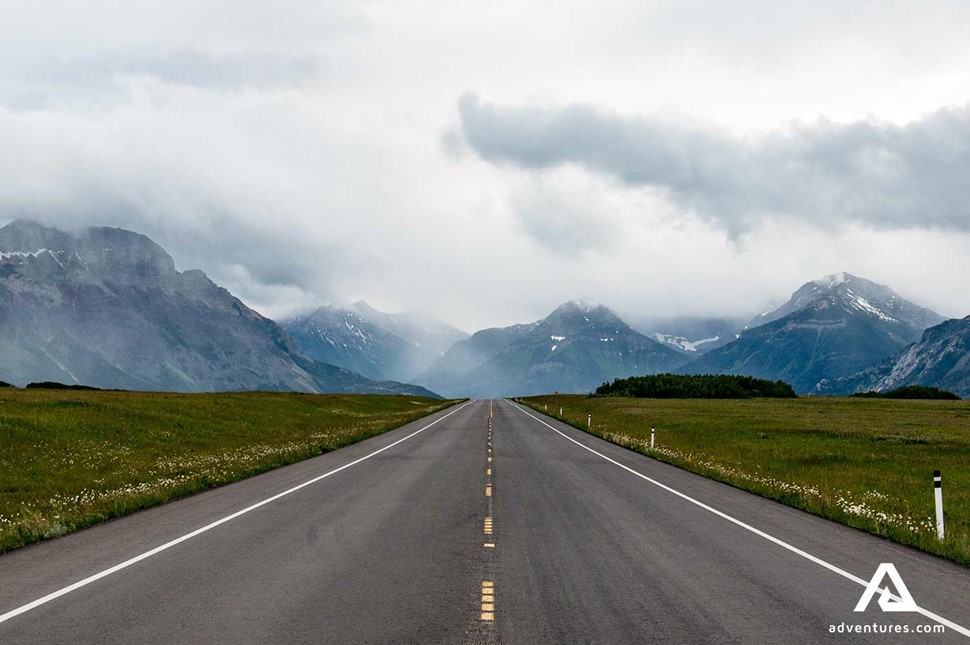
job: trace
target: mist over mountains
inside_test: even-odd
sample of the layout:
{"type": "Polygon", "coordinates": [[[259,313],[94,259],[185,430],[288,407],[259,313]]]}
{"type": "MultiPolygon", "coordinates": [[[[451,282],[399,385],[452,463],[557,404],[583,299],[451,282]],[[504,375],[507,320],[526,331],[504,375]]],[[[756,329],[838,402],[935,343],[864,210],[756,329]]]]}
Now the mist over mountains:
{"type": "Polygon", "coordinates": [[[259,390],[288,390],[308,392],[356,392],[432,394],[422,388],[397,383],[373,381],[349,370],[309,359],[274,322],[258,314],[197,270],[177,272],[172,257],[147,237],[118,228],[89,228],[72,234],[19,220],[0,229],[0,379],[19,385],[32,381],[54,381],[120,389],[190,391],[259,390]]]}
{"type": "Polygon", "coordinates": [[[697,317],[679,316],[651,318],[631,321],[631,326],[638,331],[663,344],[692,356],[702,354],[733,341],[743,328],[748,319],[732,317],[697,317]]]}
{"type": "Polygon", "coordinates": [[[322,306],[309,314],[281,321],[281,325],[307,355],[316,360],[337,365],[376,379],[411,380],[451,347],[456,342],[467,338],[468,334],[430,316],[415,312],[390,314],[378,311],[362,300],[345,308],[334,305],[322,306]]]}
{"type": "Polygon", "coordinates": [[[553,392],[590,392],[604,382],[623,377],[667,372],[737,374],[789,382],[801,394],[847,394],[868,389],[882,390],[909,384],[937,386],[970,397],[970,318],[947,321],[933,311],[902,298],[890,288],[844,272],[803,284],[783,306],[750,319],[665,317],[660,312],[637,319],[635,329],[607,306],[581,301],[565,302],[541,320],[468,334],[432,316],[415,312],[392,314],[379,311],[362,301],[343,306],[330,304],[278,324],[258,314],[198,270],[177,271],[170,254],[146,237],[123,229],[90,228],[70,233],[19,220],[0,229],[0,379],[19,385],[32,381],[56,381],[112,388],[173,391],[284,390],[311,392],[438,393],[450,396],[495,397],[553,392]]]}

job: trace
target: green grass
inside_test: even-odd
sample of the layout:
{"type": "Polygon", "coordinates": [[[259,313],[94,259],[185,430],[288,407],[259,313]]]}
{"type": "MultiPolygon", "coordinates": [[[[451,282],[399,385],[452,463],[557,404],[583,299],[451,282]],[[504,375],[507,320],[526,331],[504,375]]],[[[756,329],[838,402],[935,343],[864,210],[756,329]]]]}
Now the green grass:
{"type": "Polygon", "coordinates": [[[291,393],[261,393],[187,394],[0,389],[0,552],[75,530],[133,511],[244,478],[354,443],[410,422],[455,403],[410,396],[338,395],[307,395],[291,393]]]}
{"type": "MultiPolygon", "coordinates": [[[[970,401],[898,400],[851,398],[827,398],[724,400],[662,400],[558,395],[564,421],[586,431],[587,414],[592,414],[592,433],[613,442],[692,471],[875,534],[970,565],[970,401]],[[937,469],[943,473],[946,538],[942,543],[936,538],[932,474],[937,469]],[[649,450],[650,428],[656,428],[656,450],[649,450]]],[[[557,397],[547,396],[522,399],[532,407],[558,417],[557,397]]]]}

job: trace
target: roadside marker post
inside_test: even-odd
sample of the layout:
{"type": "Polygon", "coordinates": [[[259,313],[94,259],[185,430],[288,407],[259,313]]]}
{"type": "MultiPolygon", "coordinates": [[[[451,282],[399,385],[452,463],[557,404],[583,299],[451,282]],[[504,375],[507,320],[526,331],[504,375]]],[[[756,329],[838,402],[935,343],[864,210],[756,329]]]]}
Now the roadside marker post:
{"type": "Polygon", "coordinates": [[[589,414],[588,417],[588,426],[587,424],[588,429],[591,429],[591,414],[589,414]]]}
{"type": "Polygon", "coordinates": [[[559,416],[562,417],[563,413],[563,409],[561,406],[559,409],[559,416]]]}
{"type": "Polygon", "coordinates": [[[942,482],[941,471],[937,470],[934,473],[935,508],[936,512],[937,535],[939,540],[944,540],[945,535],[942,490],[942,482]]]}
{"type": "Polygon", "coordinates": [[[655,445],[655,428],[651,428],[650,445],[650,449],[653,450],[655,445]]]}

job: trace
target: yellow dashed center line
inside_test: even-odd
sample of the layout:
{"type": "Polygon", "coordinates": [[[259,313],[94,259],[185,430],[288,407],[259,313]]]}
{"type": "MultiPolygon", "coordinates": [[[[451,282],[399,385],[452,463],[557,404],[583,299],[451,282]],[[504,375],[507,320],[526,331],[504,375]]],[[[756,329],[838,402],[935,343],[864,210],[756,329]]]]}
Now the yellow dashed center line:
{"type": "MultiPolygon", "coordinates": [[[[492,623],[495,619],[495,590],[493,581],[483,581],[481,588],[481,603],[480,620],[492,623]]],[[[485,497],[492,498],[492,485],[491,481],[492,473],[491,464],[493,460],[493,443],[492,402],[489,401],[489,415],[487,429],[487,460],[489,465],[486,470],[485,497]]],[[[494,522],[492,516],[484,517],[483,532],[487,539],[494,540],[493,536],[494,522]]],[[[483,542],[483,548],[490,548],[494,549],[496,545],[494,541],[483,542]]],[[[489,501],[489,513],[491,513],[491,501],[489,501]]]]}
{"type": "Polygon", "coordinates": [[[481,593],[481,620],[486,621],[494,621],[495,601],[495,597],[494,582],[488,581],[483,581],[481,593]]]}

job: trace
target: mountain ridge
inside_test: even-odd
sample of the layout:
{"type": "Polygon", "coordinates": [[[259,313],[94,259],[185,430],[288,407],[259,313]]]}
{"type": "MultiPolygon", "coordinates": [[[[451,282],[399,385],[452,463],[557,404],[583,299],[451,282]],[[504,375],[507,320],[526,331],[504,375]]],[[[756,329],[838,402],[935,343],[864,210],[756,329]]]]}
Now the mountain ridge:
{"type": "Polygon", "coordinates": [[[834,379],[854,373],[890,356],[920,336],[927,323],[944,320],[938,314],[905,300],[889,288],[844,272],[806,283],[794,292],[790,300],[776,310],[760,315],[750,322],[734,341],[712,350],[677,371],[686,374],[712,373],[739,374],[789,382],[800,393],[810,393],[822,379],[834,379]]]}

